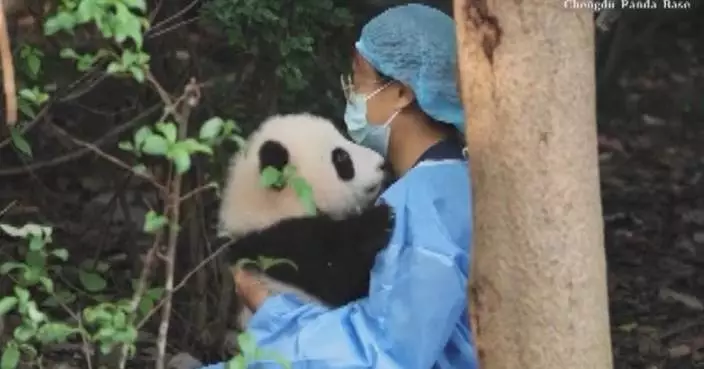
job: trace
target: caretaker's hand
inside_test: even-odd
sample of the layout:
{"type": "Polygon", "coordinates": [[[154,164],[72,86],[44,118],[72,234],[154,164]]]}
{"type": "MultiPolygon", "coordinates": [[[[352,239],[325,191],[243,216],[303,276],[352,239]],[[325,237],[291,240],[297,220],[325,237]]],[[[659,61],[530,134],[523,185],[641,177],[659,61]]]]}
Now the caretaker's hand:
{"type": "Polygon", "coordinates": [[[258,309],[270,293],[266,286],[261,282],[257,276],[238,268],[237,270],[233,271],[233,276],[236,289],[236,292],[241,300],[248,308],[254,312],[258,309]]]}

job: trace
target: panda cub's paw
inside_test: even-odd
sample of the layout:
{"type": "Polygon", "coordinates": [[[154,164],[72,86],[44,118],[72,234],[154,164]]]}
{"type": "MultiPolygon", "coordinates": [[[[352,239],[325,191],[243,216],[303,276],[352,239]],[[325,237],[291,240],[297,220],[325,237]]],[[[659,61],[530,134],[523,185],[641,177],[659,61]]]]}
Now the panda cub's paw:
{"type": "Polygon", "coordinates": [[[395,219],[393,209],[388,205],[383,202],[364,211],[362,215],[363,221],[369,229],[377,230],[380,232],[389,232],[394,228],[395,219]]]}

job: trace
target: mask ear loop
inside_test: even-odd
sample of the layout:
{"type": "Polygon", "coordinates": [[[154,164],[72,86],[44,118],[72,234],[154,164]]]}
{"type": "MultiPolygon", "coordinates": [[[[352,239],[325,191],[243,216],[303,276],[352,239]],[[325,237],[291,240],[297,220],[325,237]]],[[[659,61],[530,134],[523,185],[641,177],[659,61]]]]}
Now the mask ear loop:
{"type": "Polygon", "coordinates": [[[384,125],[381,126],[384,127],[384,128],[390,125],[395,118],[399,115],[400,111],[401,110],[396,110],[388,119],[384,125]]]}
{"type": "Polygon", "coordinates": [[[368,100],[385,89],[393,83],[395,81],[390,81],[385,84],[381,86],[368,95],[367,94],[366,100],[368,100]]]}

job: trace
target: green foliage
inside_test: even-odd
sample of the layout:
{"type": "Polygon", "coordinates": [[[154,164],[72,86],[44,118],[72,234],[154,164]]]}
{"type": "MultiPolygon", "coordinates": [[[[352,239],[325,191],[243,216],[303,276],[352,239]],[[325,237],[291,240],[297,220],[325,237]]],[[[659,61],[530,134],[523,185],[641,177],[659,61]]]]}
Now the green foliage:
{"type": "Polygon", "coordinates": [[[61,31],[72,33],[77,26],[90,23],[95,25],[106,39],[112,39],[120,45],[127,40],[131,40],[137,48],[141,49],[143,42],[142,28],[146,29],[148,25],[146,18],[136,15],[135,11],[142,13],[146,12],[146,0],[79,0],[77,1],[63,1],[59,11],[53,16],[46,20],[43,31],[47,35],[51,35],[61,31]]]}
{"type": "Polygon", "coordinates": [[[118,54],[109,49],[101,49],[94,53],[80,54],[70,48],[61,49],[60,57],[76,60],[78,71],[84,71],[89,69],[102,59],[110,60],[105,72],[112,74],[129,74],[139,82],[143,82],[145,78],[145,71],[148,67],[149,55],[142,51],[143,43],[143,31],[147,29],[149,25],[147,20],[143,15],[146,11],[146,0],[75,0],[63,2],[57,13],[47,19],[44,25],[44,35],[52,35],[62,31],[73,34],[76,27],[89,24],[95,25],[104,38],[111,40],[122,48],[122,53],[118,54]]]}
{"type": "Polygon", "coordinates": [[[206,23],[214,24],[223,30],[234,48],[233,53],[245,53],[263,60],[274,60],[273,68],[277,77],[283,80],[286,90],[293,92],[307,88],[312,75],[319,74],[313,55],[319,45],[317,40],[323,40],[327,36],[340,32],[352,25],[353,18],[348,9],[332,0],[306,0],[292,1],[270,0],[213,0],[206,3],[202,9],[202,15],[206,23]]]}
{"type": "MultiPolygon", "coordinates": [[[[81,336],[85,341],[97,343],[103,352],[109,351],[114,344],[121,343],[132,345],[136,337],[136,329],[128,323],[126,312],[121,306],[129,305],[124,302],[113,304],[106,302],[87,307],[83,312],[84,319],[68,323],[53,319],[45,312],[40,309],[40,305],[69,308],[65,305],[76,298],[70,291],[57,289],[49,271],[58,269],[52,267],[53,260],[68,261],[68,250],[62,248],[48,249],[47,245],[52,241],[52,228],[30,223],[18,228],[7,224],[0,224],[0,229],[8,236],[25,240],[27,243],[23,261],[8,261],[0,264],[0,274],[10,277],[15,283],[13,294],[0,299],[0,317],[13,312],[21,317],[21,322],[12,333],[12,339],[6,342],[0,362],[0,369],[15,369],[19,363],[22,354],[28,355],[30,359],[36,360],[39,355],[34,345],[63,342],[75,335],[81,336]],[[43,303],[39,303],[43,297],[43,303]]],[[[106,281],[97,273],[80,269],[78,275],[87,292],[100,292],[106,287],[106,281]]],[[[105,271],[108,268],[99,264],[97,269],[105,271]]],[[[76,316],[69,310],[69,315],[76,316]]]]}
{"type": "MultiPolygon", "coordinates": [[[[77,338],[97,347],[104,353],[121,346],[133,354],[139,321],[146,318],[166,295],[164,287],[139,285],[133,280],[134,300],[117,299],[107,295],[110,265],[96,260],[86,260],[77,267],[66,262],[70,254],[66,249],[51,247],[53,229],[35,224],[16,227],[0,223],[0,231],[23,241],[18,260],[0,262],[0,273],[10,278],[13,284],[12,291],[0,299],[0,317],[9,314],[17,315],[21,322],[12,333],[12,338],[1,347],[0,369],[15,369],[24,358],[35,360],[41,356],[36,349],[43,343],[61,342],[77,338]],[[54,317],[61,310],[71,319],[54,317]],[[82,309],[73,311],[71,307],[80,301],[82,309]]],[[[265,64],[266,78],[283,82],[282,101],[300,96],[292,93],[306,88],[312,91],[315,78],[321,76],[318,55],[336,55],[338,48],[327,48],[324,41],[352,26],[352,16],[340,0],[304,0],[296,1],[262,0],[212,0],[205,3],[202,12],[205,21],[220,27],[227,35],[234,55],[247,55],[265,64]]],[[[58,48],[60,57],[71,61],[79,72],[98,71],[162,91],[149,69],[150,55],[143,47],[145,31],[148,27],[146,0],[62,0],[55,14],[47,18],[43,26],[45,35],[74,34],[79,28],[96,29],[110,45],[81,53],[70,47],[58,48]]],[[[226,142],[234,142],[240,149],[244,148],[243,130],[235,120],[216,117],[206,118],[194,136],[189,137],[177,114],[177,106],[167,106],[161,119],[137,128],[130,139],[119,143],[120,148],[133,154],[137,163],[127,166],[137,173],[152,179],[152,168],[140,161],[146,156],[161,158],[174,169],[173,176],[182,176],[192,168],[194,155],[199,154],[212,158],[217,148],[226,142]]],[[[45,52],[30,45],[22,45],[18,49],[18,103],[23,119],[36,119],[40,110],[50,99],[51,84],[40,81],[45,75],[45,52]]],[[[291,165],[280,172],[268,167],[261,177],[262,185],[290,186],[311,214],[316,212],[312,189],[291,165]]],[[[176,226],[183,220],[174,217],[167,206],[146,213],[143,225],[143,232],[155,235],[176,226]]],[[[248,360],[276,356],[257,349],[253,339],[245,334],[239,337],[244,356],[237,356],[227,365],[231,368],[243,368],[248,360]]],[[[24,132],[23,123],[9,129],[13,146],[22,155],[32,158],[32,147],[24,132]]],[[[258,264],[264,270],[279,264],[286,264],[298,269],[290,260],[260,256],[256,261],[244,260],[258,264]]],[[[165,203],[186,198],[179,193],[171,193],[171,186],[154,181],[165,203]]],[[[340,62],[341,58],[323,58],[330,65],[340,62]]]]}
{"type": "Polygon", "coordinates": [[[243,333],[238,336],[238,344],[242,353],[227,362],[225,367],[228,369],[246,369],[249,362],[260,360],[272,360],[278,363],[282,368],[289,369],[292,367],[288,360],[277,353],[257,347],[254,337],[249,333],[243,333]]]}
{"type": "Polygon", "coordinates": [[[308,182],[302,177],[297,175],[295,166],[290,165],[286,165],[282,171],[270,166],[265,168],[262,172],[260,179],[260,184],[264,187],[282,187],[288,185],[292,188],[299,198],[307,212],[314,216],[317,212],[312,188],[308,182]]]}

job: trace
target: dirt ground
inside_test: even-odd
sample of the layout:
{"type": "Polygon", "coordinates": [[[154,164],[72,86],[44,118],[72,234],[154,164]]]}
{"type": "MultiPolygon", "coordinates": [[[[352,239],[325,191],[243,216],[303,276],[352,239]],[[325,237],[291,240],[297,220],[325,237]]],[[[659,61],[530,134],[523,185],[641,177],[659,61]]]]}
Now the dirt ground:
{"type": "Polygon", "coordinates": [[[609,97],[603,96],[598,118],[600,138],[602,191],[609,275],[609,287],[613,345],[616,368],[691,368],[704,366],[704,218],[704,50],[702,21],[666,24],[657,30],[652,38],[624,56],[625,68],[617,74],[609,97]]]}
{"type": "MultiPolygon", "coordinates": [[[[600,96],[599,123],[601,175],[609,275],[610,306],[615,368],[670,369],[704,367],[704,228],[704,40],[704,22],[691,21],[665,25],[659,28],[652,39],[624,55],[624,68],[617,73],[607,96],[600,96]]],[[[79,161],[68,161],[63,165],[25,175],[2,175],[3,170],[17,166],[17,161],[0,159],[0,209],[15,199],[21,204],[8,213],[16,219],[23,218],[56,223],[64,240],[72,240],[72,248],[86,250],[93,255],[98,248],[109,254],[112,245],[133,243],[139,227],[124,227],[131,215],[122,214],[123,222],[107,226],[84,214],[86,202],[95,198],[93,187],[109,186],[120,188],[124,174],[94,157],[85,157],[79,161]]],[[[76,149],[75,145],[60,139],[39,143],[36,149],[46,161],[76,149]]],[[[82,132],[83,136],[101,136],[96,132],[82,132]]]]}

